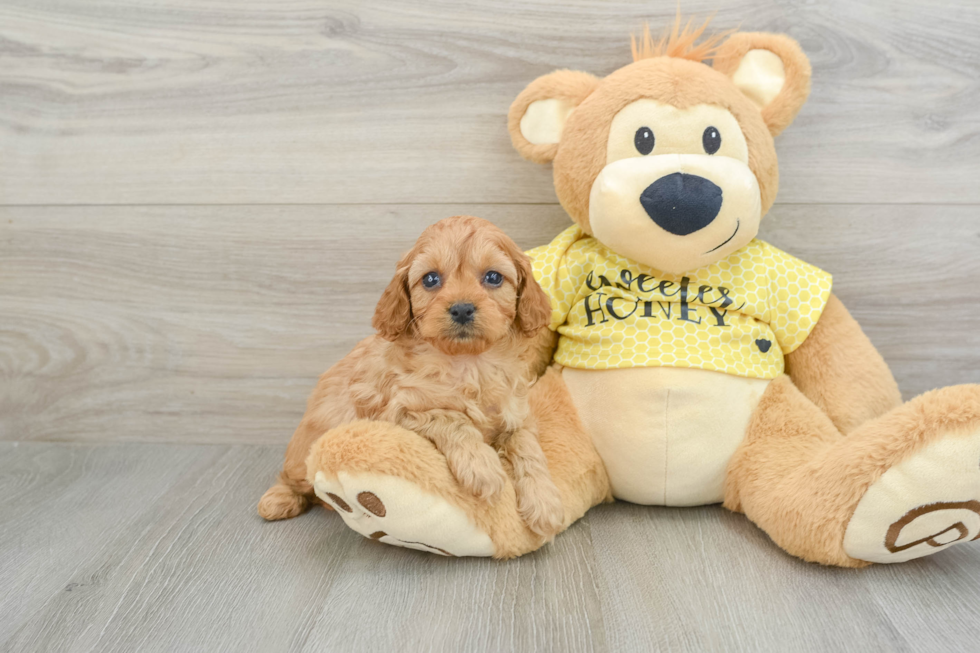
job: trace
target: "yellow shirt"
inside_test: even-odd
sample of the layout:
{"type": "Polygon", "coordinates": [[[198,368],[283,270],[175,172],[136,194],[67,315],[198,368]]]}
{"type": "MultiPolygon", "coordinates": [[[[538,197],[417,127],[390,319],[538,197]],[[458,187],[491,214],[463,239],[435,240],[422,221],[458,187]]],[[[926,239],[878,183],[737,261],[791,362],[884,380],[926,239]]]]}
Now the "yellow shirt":
{"type": "Polygon", "coordinates": [[[549,244],[530,251],[535,277],[552,301],[551,329],[561,334],[554,361],[566,366],[584,369],[601,369],[662,366],[698,368],[747,377],[774,379],[784,371],[784,356],[797,348],[811,332],[829,299],[832,283],[831,275],[757,239],[718,263],[681,275],[665,274],[614,253],[574,225],[549,244]]]}

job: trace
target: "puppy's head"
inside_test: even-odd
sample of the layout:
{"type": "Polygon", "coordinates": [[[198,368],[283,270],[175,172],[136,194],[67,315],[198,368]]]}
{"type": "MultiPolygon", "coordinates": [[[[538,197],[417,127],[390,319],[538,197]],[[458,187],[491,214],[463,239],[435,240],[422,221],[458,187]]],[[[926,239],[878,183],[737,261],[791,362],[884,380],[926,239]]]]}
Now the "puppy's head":
{"type": "Polygon", "coordinates": [[[456,216],[441,221],[427,228],[414,246],[398,263],[395,276],[381,297],[372,324],[382,337],[391,341],[407,333],[427,342],[449,355],[479,354],[506,336],[529,337],[547,324],[550,317],[550,301],[533,278],[529,259],[505,233],[487,221],[469,216],[456,216]]]}

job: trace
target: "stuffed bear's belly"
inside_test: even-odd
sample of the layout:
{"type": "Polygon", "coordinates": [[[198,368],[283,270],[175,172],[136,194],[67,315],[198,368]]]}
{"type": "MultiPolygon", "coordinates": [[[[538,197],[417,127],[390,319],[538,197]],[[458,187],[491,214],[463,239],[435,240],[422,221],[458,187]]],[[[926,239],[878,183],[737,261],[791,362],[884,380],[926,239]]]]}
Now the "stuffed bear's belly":
{"type": "Polygon", "coordinates": [[[641,504],[683,506],[716,503],[723,500],[725,472],[729,461],[744,437],[750,417],[768,384],[769,379],[752,379],[697,369],[660,367],[586,370],[564,368],[562,373],[586,428],[590,433],[607,469],[615,498],[641,504]]]}

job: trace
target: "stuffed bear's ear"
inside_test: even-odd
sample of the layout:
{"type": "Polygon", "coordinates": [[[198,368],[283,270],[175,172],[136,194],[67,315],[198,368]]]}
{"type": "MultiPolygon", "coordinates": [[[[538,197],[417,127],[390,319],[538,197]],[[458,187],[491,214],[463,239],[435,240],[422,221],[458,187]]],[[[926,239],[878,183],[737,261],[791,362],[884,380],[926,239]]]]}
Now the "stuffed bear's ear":
{"type": "Polygon", "coordinates": [[[737,88],[760,108],[762,116],[772,135],[776,136],[791,123],[805,102],[809,94],[811,70],[810,63],[797,42],[786,35],[763,33],[735,33],[720,46],[713,60],[713,67],[731,78],[737,88]]]}
{"type": "Polygon", "coordinates": [[[547,163],[553,160],[564,125],[569,115],[595,88],[600,80],[587,73],[568,70],[560,70],[537,78],[521,92],[510,107],[508,118],[508,127],[513,145],[523,157],[537,163],[547,163]]]}

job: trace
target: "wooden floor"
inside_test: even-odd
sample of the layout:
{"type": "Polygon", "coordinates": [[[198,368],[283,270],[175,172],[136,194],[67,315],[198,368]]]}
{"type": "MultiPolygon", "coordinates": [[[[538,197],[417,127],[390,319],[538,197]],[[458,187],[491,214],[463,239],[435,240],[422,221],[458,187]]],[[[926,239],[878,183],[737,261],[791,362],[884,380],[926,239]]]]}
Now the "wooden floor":
{"type": "Polygon", "coordinates": [[[337,516],[320,509],[286,523],[265,524],[253,509],[283,448],[241,445],[74,444],[0,443],[0,508],[3,518],[0,608],[4,651],[475,651],[653,651],[658,650],[817,651],[975,651],[980,605],[978,550],[961,547],[921,561],[860,571],[833,570],[802,563],[786,555],[743,518],[716,507],[670,510],[619,504],[597,508],[544,550],[511,562],[445,558],[376,543],[348,530],[337,516]]]}
{"type": "MultiPolygon", "coordinates": [[[[976,651],[980,612],[980,543],[903,565],[848,571],[809,566],[783,554],[751,523],[720,508],[660,509],[618,504],[595,509],[548,548],[516,561],[450,560],[366,541],[320,509],[288,523],[266,524],[254,513],[317,376],[367,333],[373,306],[400,255],[427,223],[464,212],[492,219],[526,247],[546,242],[569,222],[554,197],[549,169],[522,161],[509,145],[504,116],[513,97],[535,76],[566,66],[605,75],[629,60],[628,35],[648,20],[655,31],[672,20],[675,3],[644,0],[497,1],[187,0],[0,0],[0,651],[837,651],[976,651]]],[[[763,225],[763,238],[835,274],[835,288],[891,365],[906,397],[952,383],[980,382],[980,7],[975,0],[825,0],[684,0],[684,12],[715,16],[716,27],[787,32],[799,40],[814,64],[813,94],[794,125],[777,140],[783,186],[763,225]]]]}

